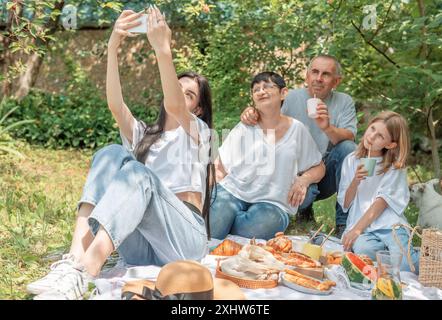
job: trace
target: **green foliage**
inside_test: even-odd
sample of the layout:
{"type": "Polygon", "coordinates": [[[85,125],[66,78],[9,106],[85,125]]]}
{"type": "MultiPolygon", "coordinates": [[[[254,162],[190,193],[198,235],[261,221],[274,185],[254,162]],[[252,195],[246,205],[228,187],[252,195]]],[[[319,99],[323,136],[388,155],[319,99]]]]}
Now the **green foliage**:
{"type": "MultiPolygon", "coordinates": [[[[80,65],[70,57],[66,57],[65,62],[68,74],[72,75],[67,82],[62,94],[53,94],[36,90],[31,91],[22,101],[18,102],[12,99],[8,100],[8,104],[19,107],[14,114],[10,117],[9,121],[30,120],[36,120],[32,124],[18,128],[13,132],[13,136],[23,138],[29,142],[55,148],[98,148],[108,144],[121,142],[117,125],[105,101],[100,95],[99,89],[89,81],[87,75],[80,65]]],[[[142,105],[130,104],[133,115],[147,122],[153,122],[158,115],[157,108],[148,108],[142,105]]]]}
{"type": "MultiPolygon", "coordinates": [[[[2,41],[5,46],[0,46],[0,57],[17,53],[27,55],[36,53],[41,56],[45,53],[44,44],[53,39],[52,34],[54,29],[51,25],[56,25],[55,21],[57,21],[61,13],[56,7],[60,0],[49,0],[47,1],[8,1],[1,10],[0,21],[6,23],[6,27],[1,30],[0,35],[9,41],[2,41]]],[[[25,67],[23,63],[25,56],[17,59],[7,67],[4,79],[10,82],[24,71],[25,67]]]]}
{"type": "Polygon", "coordinates": [[[11,116],[18,108],[18,105],[7,111],[7,106],[6,99],[3,98],[0,104],[0,153],[6,153],[13,154],[19,157],[24,157],[15,147],[14,140],[10,137],[9,133],[13,129],[23,125],[33,123],[35,120],[29,120],[11,121],[7,126],[6,124],[7,118],[11,116]]]}
{"type": "MultiPolygon", "coordinates": [[[[383,110],[389,109],[402,114],[409,122],[412,141],[416,141],[423,136],[430,136],[428,119],[432,111],[437,136],[441,137],[442,131],[439,120],[442,116],[442,51],[442,5],[439,1],[412,1],[393,0],[376,3],[364,0],[346,1],[337,0],[321,1],[228,0],[220,1],[186,1],[183,5],[187,14],[181,27],[185,30],[186,46],[177,50],[177,60],[188,68],[198,70],[208,77],[214,92],[215,124],[218,129],[232,126],[238,122],[241,111],[250,103],[249,81],[253,74],[266,70],[273,70],[283,75],[290,86],[302,84],[305,69],[310,59],[321,52],[337,56],[343,68],[344,79],[338,89],[350,94],[361,108],[357,113],[366,112],[365,119],[383,110]],[[419,2],[423,5],[424,11],[419,9],[419,2]],[[203,11],[203,3],[210,7],[203,11]],[[374,8],[376,12],[370,12],[370,4],[374,8]]],[[[437,172],[437,153],[433,158],[433,167],[437,172]]],[[[359,135],[364,129],[363,125],[359,129],[359,135]]]]}
{"type": "MultiPolygon", "coordinates": [[[[122,10],[123,4],[119,1],[100,1],[84,0],[80,1],[68,0],[57,0],[35,1],[31,0],[19,1],[12,1],[0,0],[0,22],[5,27],[0,30],[0,39],[2,39],[0,47],[0,66],[6,72],[0,77],[0,81],[12,82],[26,70],[25,64],[28,55],[35,54],[39,56],[44,56],[48,50],[50,41],[56,42],[60,34],[55,31],[63,30],[69,32],[74,32],[74,27],[87,26],[109,26],[116,16],[122,10]],[[87,25],[87,21],[91,14],[95,20],[95,25],[87,25]],[[63,9],[75,9],[74,13],[67,10],[63,13],[63,9]],[[66,19],[67,24],[63,25],[61,19],[66,19]],[[75,19],[75,25],[67,25],[72,23],[75,19]]],[[[2,94],[9,95],[7,90],[2,94]]]]}
{"type": "MultiPolygon", "coordinates": [[[[34,123],[18,128],[13,132],[13,136],[23,138],[30,142],[54,148],[66,148],[70,147],[81,148],[98,148],[110,143],[120,143],[120,139],[117,126],[108,108],[105,100],[98,96],[96,88],[94,90],[85,88],[81,92],[73,91],[68,95],[54,95],[44,92],[34,90],[19,103],[20,107],[9,121],[35,119],[34,123]]],[[[133,114],[147,121],[154,121],[157,116],[157,109],[151,108],[147,109],[143,106],[132,106],[133,114]]],[[[10,100],[11,105],[18,102],[10,100]]]]}

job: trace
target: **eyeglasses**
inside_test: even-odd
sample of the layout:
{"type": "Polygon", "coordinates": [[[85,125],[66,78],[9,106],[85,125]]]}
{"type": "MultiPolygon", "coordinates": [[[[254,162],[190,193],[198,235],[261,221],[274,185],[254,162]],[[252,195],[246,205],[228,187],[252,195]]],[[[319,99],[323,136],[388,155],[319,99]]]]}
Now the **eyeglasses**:
{"type": "Polygon", "coordinates": [[[265,83],[261,86],[257,86],[253,87],[252,92],[253,94],[257,93],[262,90],[266,91],[264,92],[269,92],[271,89],[276,88],[277,88],[277,86],[272,84],[273,83],[265,83]]]}

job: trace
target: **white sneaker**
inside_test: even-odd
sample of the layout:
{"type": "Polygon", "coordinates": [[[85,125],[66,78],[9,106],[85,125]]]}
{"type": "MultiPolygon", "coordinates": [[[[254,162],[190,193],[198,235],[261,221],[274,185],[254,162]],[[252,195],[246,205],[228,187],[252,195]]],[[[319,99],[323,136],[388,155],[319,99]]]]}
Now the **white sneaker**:
{"type": "Polygon", "coordinates": [[[88,290],[88,284],[94,280],[83,268],[81,269],[74,267],[74,265],[69,265],[70,270],[67,270],[63,276],[56,280],[54,284],[54,288],[50,290],[38,295],[34,297],[34,300],[82,300],[84,295],[88,290]]]}
{"type": "Polygon", "coordinates": [[[36,295],[41,294],[49,290],[53,289],[56,282],[59,278],[65,275],[65,274],[70,268],[74,263],[74,256],[70,254],[66,254],[62,256],[62,259],[52,264],[50,268],[51,270],[47,275],[40,279],[27,285],[26,289],[28,293],[36,295]]]}

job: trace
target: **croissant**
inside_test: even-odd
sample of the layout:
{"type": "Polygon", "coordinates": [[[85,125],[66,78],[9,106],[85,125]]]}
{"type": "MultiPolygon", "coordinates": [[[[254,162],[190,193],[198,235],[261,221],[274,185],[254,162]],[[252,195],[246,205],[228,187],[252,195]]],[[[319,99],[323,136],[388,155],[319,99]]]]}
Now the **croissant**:
{"type": "Polygon", "coordinates": [[[322,291],[326,291],[330,289],[330,287],[335,286],[337,286],[335,282],[329,280],[321,281],[311,277],[302,274],[294,270],[288,269],[284,269],[285,273],[284,278],[289,281],[307,288],[310,288],[322,291]]]}
{"type": "Polygon", "coordinates": [[[291,252],[287,254],[283,254],[275,255],[275,258],[280,261],[287,265],[295,266],[303,268],[314,268],[319,267],[322,265],[318,262],[320,261],[315,260],[304,254],[297,252],[291,252]]]}
{"type": "Polygon", "coordinates": [[[267,241],[267,246],[272,247],[275,251],[287,253],[291,251],[292,247],[292,242],[289,238],[285,237],[283,232],[279,232],[275,234],[275,238],[273,238],[267,241]]]}
{"type": "Polygon", "coordinates": [[[211,253],[212,255],[231,256],[236,255],[241,250],[242,246],[234,241],[232,240],[226,239],[218,245],[211,253]]]}

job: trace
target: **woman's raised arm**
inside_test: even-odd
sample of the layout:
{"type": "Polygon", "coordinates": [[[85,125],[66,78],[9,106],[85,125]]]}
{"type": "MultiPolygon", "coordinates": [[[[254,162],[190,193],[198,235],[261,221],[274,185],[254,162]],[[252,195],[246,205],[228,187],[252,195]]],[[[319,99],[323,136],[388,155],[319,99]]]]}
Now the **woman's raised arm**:
{"type": "Polygon", "coordinates": [[[164,17],[161,13],[158,8],[150,8],[147,21],[148,27],[147,37],[155,52],[159,68],[164,99],[164,106],[167,113],[174,118],[193,139],[198,143],[199,139],[197,130],[191,130],[191,124],[195,123],[195,119],[186,107],[185,97],[177,77],[176,71],[173,63],[171,47],[171,31],[166,22],[164,17]]]}
{"type": "Polygon", "coordinates": [[[113,116],[124,136],[132,143],[132,138],[134,118],[131,112],[123,100],[118,67],[118,49],[123,39],[127,36],[132,37],[137,35],[127,32],[127,29],[137,26],[141,23],[135,20],[143,13],[136,13],[130,10],[124,10],[116,22],[112,33],[108,43],[108,56],[106,82],[106,94],[108,106],[111,111],[113,116]]]}

